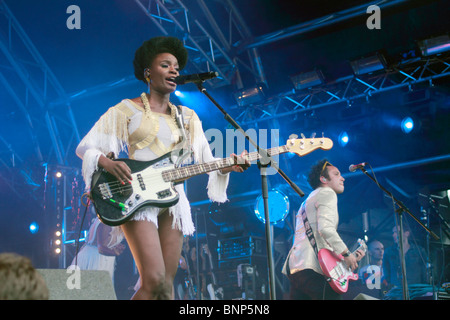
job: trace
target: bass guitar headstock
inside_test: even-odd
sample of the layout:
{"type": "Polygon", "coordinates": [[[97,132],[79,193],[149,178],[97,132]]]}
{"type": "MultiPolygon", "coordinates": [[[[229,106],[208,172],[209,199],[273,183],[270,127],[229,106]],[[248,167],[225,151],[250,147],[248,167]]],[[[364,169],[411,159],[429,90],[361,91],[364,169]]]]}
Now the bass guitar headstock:
{"type": "Polygon", "coordinates": [[[317,149],[330,150],[333,146],[333,142],[331,139],[323,137],[318,138],[312,137],[314,138],[307,138],[301,133],[302,138],[298,139],[298,135],[292,134],[287,141],[286,146],[289,152],[295,153],[299,156],[303,156],[312,152],[317,149]]]}

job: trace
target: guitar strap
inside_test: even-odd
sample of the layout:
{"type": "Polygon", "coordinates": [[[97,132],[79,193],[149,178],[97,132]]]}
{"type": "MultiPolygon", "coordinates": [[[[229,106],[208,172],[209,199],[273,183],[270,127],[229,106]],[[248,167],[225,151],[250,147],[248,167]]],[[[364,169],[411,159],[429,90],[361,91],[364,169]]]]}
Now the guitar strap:
{"type": "Polygon", "coordinates": [[[318,255],[317,243],[316,243],[312,228],[311,227],[306,214],[306,202],[303,202],[300,209],[300,213],[304,224],[305,230],[305,232],[310,242],[310,243],[314,250],[316,255],[318,255]]]}
{"type": "Polygon", "coordinates": [[[181,107],[182,106],[177,105],[175,109],[176,113],[176,118],[178,127],[181,129],[183,137],[186,141],[187,137],[186,132],[185,133],[184,120],[183,113],[181,107]]]}
{"type": "Polygon", "coordinates": [[[182,134],[183,140],[187,145],[188,147],[185,149],[183,146],[183,150],[187,150],[186,154],[182,155],[181,157],[183,160],[185,156],[190,155],[191,155],[192,151],[190,141],[186,133],[186,129],[184,125],[184,118],[181,106],[177,105],[175,109],[176,111],[176,119],[177,124],[180,129],[182,134]]]}

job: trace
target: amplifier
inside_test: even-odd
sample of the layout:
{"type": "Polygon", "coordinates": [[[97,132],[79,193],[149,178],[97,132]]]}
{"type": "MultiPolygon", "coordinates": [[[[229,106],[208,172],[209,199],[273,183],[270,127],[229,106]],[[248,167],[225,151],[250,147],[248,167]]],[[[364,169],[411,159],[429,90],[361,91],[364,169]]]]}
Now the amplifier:
{"type": "Polygon", "coordinates": [[[218,240],[218,260],[220,261],[239,258],[249,257],[266,256],[266,248],[265,241],[262,237],[246,236],[244,237],[240,237],[218,240]]]}

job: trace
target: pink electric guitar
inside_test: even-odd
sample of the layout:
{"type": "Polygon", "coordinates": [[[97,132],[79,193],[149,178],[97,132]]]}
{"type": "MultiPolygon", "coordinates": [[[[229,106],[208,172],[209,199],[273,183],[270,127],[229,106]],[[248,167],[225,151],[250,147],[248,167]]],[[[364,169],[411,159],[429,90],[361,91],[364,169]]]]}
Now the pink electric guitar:
{"type": "MultiPolygon", "coordinates": [[[[328,279],[329,277],[329,282],[333,290],[339,294],[345,293],[348,289],[349,281],[358,279],[358,275],[352,272],[350,268],[346,264],[343,260],[343,256],[335,253],[327,249],[324,248],[319,250],[318,255],[319,263],[323,272],[328,279]]],[[[364,241],[358,238],[358,246],[353,253],[354,254],[359,249],[363,249],[366,253],[367,247],[364,241]]]]}

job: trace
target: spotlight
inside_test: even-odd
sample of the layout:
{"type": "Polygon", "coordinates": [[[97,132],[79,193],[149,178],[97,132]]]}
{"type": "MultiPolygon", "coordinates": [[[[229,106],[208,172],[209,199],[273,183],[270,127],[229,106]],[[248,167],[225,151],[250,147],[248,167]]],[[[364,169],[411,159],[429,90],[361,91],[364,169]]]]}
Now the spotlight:
{"type": "Polygon", "coordinates": [[[423,40],[418,42],[418,46],[423,56],[428,56],[445,52],[446,51],[450,50],[450,39],[448,35],[442,35],[444,36],[439,36],[434,38],[423,40]]]}
{"type": "Polygon", "coordinates": [[[184,95],[181,91],[177,90],[173,93],[178,97],[183,98],[184,96],[184,95]]]}
{"type": "Polygon", "coordinates": [[[345,131],[344,131],[340,133],[339,138],[339,144],[343,147],[344,147],[348,144],[349,140],[349,136],[347,132],[345,131]]]}
{"type": "Polygon", "coordinates": [[[241,107],[260,103],[264,101],[265,97],[262,85],[257,86],[246,89],[240,91],[235,93],[234,96],[239,107],[240,106],[241,107]]]}
{"type": "Polygon", "coordinates": [[[350,63],[355,75],[361,75],[384,69],[386,65],[386,61],[382,55],[377,53],[375,55],[357,60],[351,61],[350,63]]]}
{"type": "Polygon", "coordinates": [[[38,226],[37,222],[32,222],[29,226],[29,231],[33,234],[37,233],[39,229],[39,224],[38,226]]]}
{"type": "Polygon", "coordinates": [[[324,82],[324,78],[322,72],[319,70],[314,70],[314,71],[302,73],[303,74],[296,75],[291,77],[291,80],[293,84],[295,89],[298,90],[304,89],[323,84],[324,82]]]}
{"type": "Polygon", "coordinates": [[[58,173],[57,171],[55,175],[57,178],[61,178],[62,177],[62,173],[58,171],[58,173]]]}
{"type": "Polygon", "coordinates": [[[60,254],[61,252],[61,246],[62,242],[60,238],[62,234],[61,231],[57,230],[55,233],[56,238],[53,243],[55,248],[54,251],[56,254],[60,254]]]}
{"type": "Polygon", "coordinates": [[[414,126],[414,122],[412,118],[410,117],[406,117],[402,120],[401,124],[401,128],[403,132],[407,134],[411,132],[413,130],[414,126]]]}

